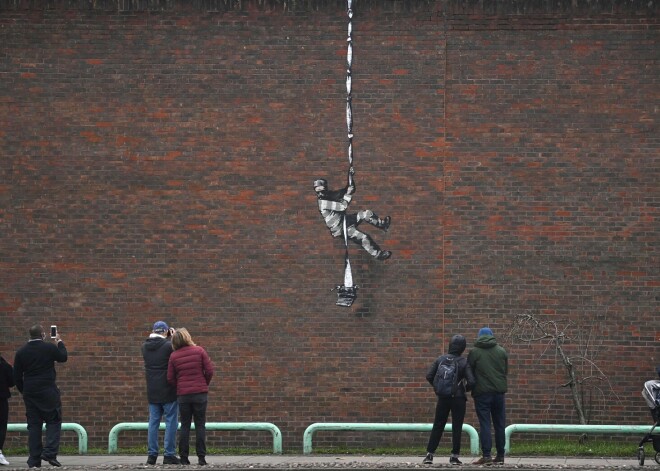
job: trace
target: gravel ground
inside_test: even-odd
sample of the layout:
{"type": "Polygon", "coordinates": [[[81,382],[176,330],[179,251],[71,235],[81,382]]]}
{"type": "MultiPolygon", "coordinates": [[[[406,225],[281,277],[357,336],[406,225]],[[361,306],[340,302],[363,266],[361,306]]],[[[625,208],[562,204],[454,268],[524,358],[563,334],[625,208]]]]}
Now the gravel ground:
{"type": "MultiPolygon", "coordinates": [[[[556,465],[540,464],[536,465],[524,464],[489,466],[477,466],[466,464],[459,466],[452,466],[448,464],[436,464],[427,466],[415,463],[366,463],[357,461],[338,463],[298,463],[263,465],[227,463],[223,464],[212,464],[205,466],[192,465],[188,466],[166,465],[158,465],[154,466],[127,464],[63,466],[59,469],[45,464],[41,469],[64,470],[74,471],[85,470],[97,470],[101,471],[114,470],[129,471],[136,470],[202,470],[206,471],[219,470],[232,470],[269,471],[278,470],[312,470],[325,471],[330,469],[347,470],[404,470],[425,469],[429,470],[438,469],[508,471],[540,470],[582,471],[589,470],[649,470],[660,469],[655,463],[648,466],[629,465],[615,466],[603,464],[567,465],[556,465]]],[[[3,466],[1,471],[25,470],[27,466],[15,466],[12,462],[11,466],[3,466]]]]}
{"type": "MultiPolygon", "coordinates": [[[[284,470],[317,471],[340,470],[431,470],[438,469],[506,471],[531,471],[554,470],[568,471],[601,470],[635,470],[660,471],[660,467],[653,458],[647,457],[646,466],[640,466],[634,456],[628,459],[606,458],[580,459],[555,457],[542,458],[522,457],[513,457],[503,465],[480,466],[469,464],[477,458],[468,456],[464,457],[462,466],[451,466],[446,457],[437,456],[434,465],[422,465],[422,456],[397,457],[387,456],[348,456],[304,455],[299,456],[281,455],[255,456],[208,456],[208,466],[190,465],[145,465],[145,457],[108,455],[88,456],[77,456],[63,456],[58,459],[64,466],[56,468],[43,461],[42,468],[44,471],[57,469],[70,471],[87,470],[118,470],[125,471],[140,470],[165,471],[174,470],[207,471],[218,470],[265,471],[284,470]]],[[[0,471],[27,470],[26,457],[8,457],[12,463],[8,466],[0,466],[0,471]]]]}

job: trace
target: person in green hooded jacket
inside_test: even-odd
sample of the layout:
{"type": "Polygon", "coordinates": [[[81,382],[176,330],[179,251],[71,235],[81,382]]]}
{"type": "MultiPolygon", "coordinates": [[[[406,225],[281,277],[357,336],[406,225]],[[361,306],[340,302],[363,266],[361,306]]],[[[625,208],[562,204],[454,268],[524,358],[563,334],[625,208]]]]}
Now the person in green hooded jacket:
{"type": "Polygon", "coordinates": [[[505,349],[498,344],[490,328],[485,327],[479,330],[478,337],[468,356],[468,362],[476,378],[476,384],[471,390],[480,427],[480,439],[482,451],[482,457],[473,464],[504,464],[505,440],[505,394],[507,390],[508,355],[505,349]],[[492,446],[491,429],[491,419],[493,424],[497,454],[494,460],[491,455],[492,446]]]}

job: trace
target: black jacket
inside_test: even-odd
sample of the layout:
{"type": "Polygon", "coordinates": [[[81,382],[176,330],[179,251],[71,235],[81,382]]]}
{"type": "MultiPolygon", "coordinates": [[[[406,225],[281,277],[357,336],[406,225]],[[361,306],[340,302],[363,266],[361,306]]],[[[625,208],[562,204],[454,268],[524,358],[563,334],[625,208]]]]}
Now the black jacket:
{"type": "Polygon", "coordinates": [[[18,350],[15,355],[13,376],[16,387],[23,395],[36,397],[50,395],[56,387],[56,377],[55,362],[67,362],[68,354],[64,344],[61,340],[55,344],[38,339],[30,341],[18,350]]]}
{"type": "Polygon", "coordinates": [[[10,388],[14,386],[13,371],[13,367],[0,355],[0,399],[7,399],[11,397],[10,388]]]}
{"type": "Polygon", "coordinates": [[[146,376],[147,392],[148,402],[154,404],[170,403],[177,400],[176,389],[167,382],[167,375],[169,358],[173,350],[170,339],[154,336],[149,338],[142,344],[142,351],[146,376]]]}
{"type": "Polygon", "coordinates": [[[457,363],[457,380],[458,386],[456,391],[454,397],[461,397],[466,398],[466,390],[469,391],[476,385],[475,377],[469,364],[466,358],[461,356],[466,347],[466,339],[460,335],[454,335],[451,339],[447,354],[442,355],[436,359],[428,370],[426,377],[427,381],[432,385],[438,368],[441,362],[446,359],[451,359],[458,358],[457,363]]]}

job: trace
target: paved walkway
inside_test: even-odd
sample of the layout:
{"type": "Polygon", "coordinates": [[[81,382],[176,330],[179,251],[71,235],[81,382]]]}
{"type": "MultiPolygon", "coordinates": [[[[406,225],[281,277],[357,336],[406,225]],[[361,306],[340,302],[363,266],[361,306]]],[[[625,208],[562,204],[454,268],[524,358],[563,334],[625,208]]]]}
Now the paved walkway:
{"type": "MultiPolygon", "coordinates": [[[[487,467],[470,465],[476,458],[469,456],[463,457],[464,465],[460,467],[448,465],[448,457],[437,456],[433,465],[427,466],[422,464],[423,456],[311,455],[259,455],[237,456],[207,456],[208,466],[202,467],[196,465],[196,457],[191,460],[192,466],[162,465],[162,457],[159,457],[156,467],[146,465],[146,456],[108,455],[66,455],[59,458],[63,469],[136,470],[161,469],[246,470],[299,469],[304,470],[349,469],[423,469],[446,468],[466,470],[472,469],[513,470],[536,469],[560,469],[564,471],[574,470],[637,469],[660,470],[660,466],[654,461],[653,457],[647,457],[645,466],[640,467],[635,454],[636,450],[631,450],[631,458],[573,458],[551,457],[507,457],[505,465],[487,467]]],[[[26,457],[8,456],[10,466],[0,466],[1,471],[27,468],[26,457]]],[[[42,469],[55,469],[44,461],[42,469]]]]}

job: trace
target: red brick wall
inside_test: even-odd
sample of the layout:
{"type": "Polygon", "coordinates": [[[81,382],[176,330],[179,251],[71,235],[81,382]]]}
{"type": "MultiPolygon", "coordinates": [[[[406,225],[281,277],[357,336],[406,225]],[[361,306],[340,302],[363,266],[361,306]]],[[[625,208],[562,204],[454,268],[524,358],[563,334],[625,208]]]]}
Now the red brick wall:
{"type": "MultiPolygon", "coordinates": [[[[481,325],[491,325],[512,356],[507,422],[575,422],[560,366],[553,351],[508,338],[516,314],[528,313],[569,326],[568,350],[578,364],[579,345],[607,375],[605,403],[597,403],[594,423],[649,423],[650,416],[638,391],[660,361],[658,221],[659,182],[657,9],[643,1],[550,7],[546,2],[484,2],[468,12],[459,1],[444,10],[428,2],[357,2],[354,25],[353,98],[357,190],[352,209],[370,208],[394,219],[389,234],[366,228],[394,256],[383,264],[352,245],[350,255],[360,296],[351,309],[336,307],[332,288],[343,280],[342,242],[331,238],[318,213],[310,182],[325,176],[334,187],[344,183],[346,169],[345,90],[346,18],[343,1],[298,2],[293,12],[281,2],[171,2],[27,2],[0,1],[0,332],[0,352],[11,360],[33,323],[58,324],[71,355],[68,364],[57,366],[66,421],[81,423],[90,433],[90,445],[104,447],[114,423],[147,419],[140,345],[155,319],[186,327],[216,362],[208,421],[270,421],[282,428],[285,450],[300,450],[305,426],[317,421],[430,422],[435,402],[424,371],[454,333],[464,333],[472,341],[481,325]]],[[[254,435],[216,434],[220,443],[254,443],[254,435]]],[[[25,421],[18,394],[11,401],[11,422],[25,421]]],[[[338,443],[370,441],[364,434],[337,437],[338,443]]],[[[467,422],[477,426],[470,402],[467,422]]],[[[412,437],[422,447],[426,436],[412,437]]]]}

